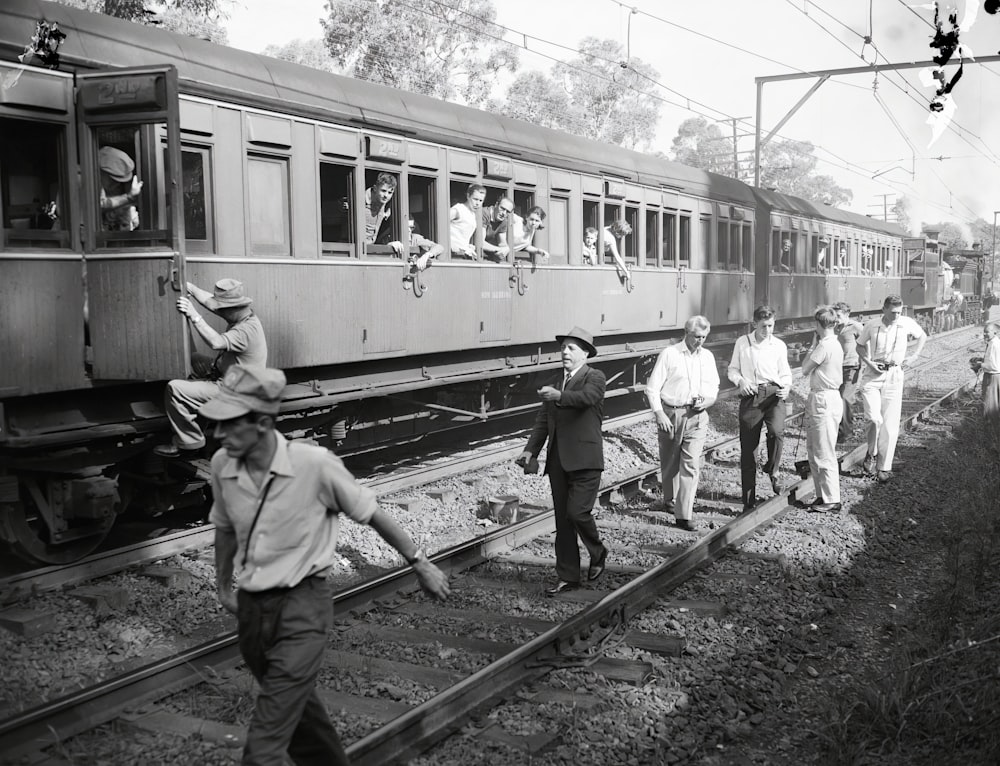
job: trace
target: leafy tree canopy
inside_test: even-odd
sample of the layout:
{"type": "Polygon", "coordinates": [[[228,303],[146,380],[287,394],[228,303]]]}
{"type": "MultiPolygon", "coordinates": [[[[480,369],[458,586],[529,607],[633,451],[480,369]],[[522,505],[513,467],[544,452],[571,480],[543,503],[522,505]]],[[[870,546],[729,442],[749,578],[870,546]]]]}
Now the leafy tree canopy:
{"type": "Polygon", "coordinates": [[[671,150],[674,160],[683,164],[736,178],[733,162],[732,140],[725,137],[719,125],[710,122],[704,117],[698,116],[687,119],[680,124],[677,135],[673,139],[671,150]]]}
{"type": "MultiPolygon", "coordinates": [[[[216,22],[218,29],[213,29],[212,34],[225,34],[218,22],[227,17],[227,8],[235,0],[55,0],[62,4],[141,23],[160,25],[172,30],[188,34],[182,27],[192,19],[202,19],[216,22]],[[178,16],[185,18],[179,21],[178,16]]],[[[219,41],[214,36],[212,41],[219,41]]],[[[205,34],[197,34],[199,38],[205,34]]]]}
{"type": "Polygon", "coordinates": [[[489,110],[545,127],[566,130],[570,109],[570,96],[557,82],[543,73],[533,70],[520,73],[508,88],[506,99],[503,103],[491,102],[486,106],[489,110]]]}
{"type": "Polygon", "coordinates": [[[327,3],[328,18],[321,21],[326,45],[334,61],[347,75],[445,99],[476,105],[485,102],[500,71],[517,71],[518,49],[501,40],[504,29],[494,23],[496,12],[491,0],[437,0],[412,4],[403,0],[343,0],[327,3]]]}
{"type": "Polygon", "coordinates": [[[322,38],[308,39],[296,39],[282,45],[269,45],[262,50],[263,55],[333,73],[340,73],[336,63],[329,53],[322,38]]]}
{"type": "Polygon", "coordinates": [[[817,159],[814,154],[815,148],[813,143],[788,139],[774,139],[765,145],[761,153],[761,188],[774,188],[780,192],[812,201],[837,207],[845,205],[853,199],[853,194],[849,189],[839,186],[831,176],[815,174],[817,159]]]}

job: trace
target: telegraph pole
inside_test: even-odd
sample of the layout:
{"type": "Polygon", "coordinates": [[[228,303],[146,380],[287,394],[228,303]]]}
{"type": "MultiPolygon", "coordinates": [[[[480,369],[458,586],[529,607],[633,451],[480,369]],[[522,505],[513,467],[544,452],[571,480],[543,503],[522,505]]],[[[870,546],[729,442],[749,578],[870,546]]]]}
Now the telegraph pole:
{"type": "MultiPolygon", "coordinates": [[[[882,220],[888,222],[888,217],[887,198],[895,195],[891,194],[884,194],[880,195],[874,195],[876,198],[881,197],[883,201],[881,205],[883,209],[883,215],[882,220]]],[[[877,205],[871,205],[868,207],[877,207],[877,205]]]]}
{"type": "Polygon", "coordinates": [[[732,156],[734,177],[739,181],[740,175],[739,171],[738,148],[738,140],[739,136],[737,130],[737,124],[739,121],[752,119],[748,116],[746,117],[738,117],[719,120],[717,122],[731,123],[732,129],[732,133],[733,151],[732,156]]]}

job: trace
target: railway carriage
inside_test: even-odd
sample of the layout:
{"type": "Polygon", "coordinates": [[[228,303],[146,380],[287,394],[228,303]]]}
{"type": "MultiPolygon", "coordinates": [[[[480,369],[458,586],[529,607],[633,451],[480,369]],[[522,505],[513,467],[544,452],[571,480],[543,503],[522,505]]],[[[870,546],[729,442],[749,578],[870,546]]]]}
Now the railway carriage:
{"type": "MultiPolygon", "coordinates": [[[[816,304],[843,298],[863,310],[893,291],[922,306],[917,277],[907,277],[899,230],[870,219],[752,188],[736,180],[488,113],[37,0],[8,0],[0,14],[0,202],[2,214],[0,309],[0,536],[22,555],[44,561],[68,560],[91,550],[130,503],[160,512],[204,502],[197,465],[154,459],[150,448],[169,434],[161,403],[165,380],[188,376],[190,353],[200,349],[174,306],[186,280],[205,287],[226,276],[243,280],[267,332],[270,365],[285,369],[290,380],[280,426],[291,434],[342,438],[347,423],[355,444],[430,430],[439,416],[477,418],[525,407],[539,379],[560,364],[552,337],[575,323],[593,330],[612,396],[635,392],[656,352],[694,312],[707,315],[718,335],[744,330],[756,303],[768,300],[789,320],[810,316],[816,304]],[[546,262],[465,260],[447,256],[449,210],[472,182],[485,185],[488,205],[506,194],[522,211],[539,204],[549,214],[534,243],[551,253],[546,262]],[[135,206],[139,225],[128,231],[105,229],[100,212],[99,150],[109,145],[129,155],[144,186],[135,206]],[[631,274],[621,279],[612,264],[584,266],[581,249],[584,227],[603,229],[617,218],[630,223],[633,233],[618,243],[631,274]],[[57,22],[65,35],[59,71],[18,64],[17,58],[42,21],[57,22]],[[409,243],[408,216],[424,236],[447,246],[436,266],[413,279],[389,242],[409,243]],[[382,238],[364,242],[365,192],[385,172],[398,181],[382,238]]],[[[482,226],[473,239],[482,256],[482,226]]]]}

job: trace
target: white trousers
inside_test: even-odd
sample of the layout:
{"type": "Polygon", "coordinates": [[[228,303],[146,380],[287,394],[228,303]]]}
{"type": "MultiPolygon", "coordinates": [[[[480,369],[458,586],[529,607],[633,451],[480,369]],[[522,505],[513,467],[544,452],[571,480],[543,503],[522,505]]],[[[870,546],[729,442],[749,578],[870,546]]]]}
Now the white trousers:
{"type": "Polygon", "coordinates": [[[811,392],[806,403],[805,416],[807,451],[816,497],[826,503],[840,503],[839,465],[836,452],[836,446],[840,422],[843,414],[843,402],[838,389],[811,392]]]}
{"type": "Polygon", "coordinates": [[[860,390],[865,420],[868,421],[867,433],[868,453],[876,457],[876,468],[880,471],[891,471],[900,427],[904,375],[901,367],[892,367],[884,373],[870,380],[865,380],[860,390]]]}

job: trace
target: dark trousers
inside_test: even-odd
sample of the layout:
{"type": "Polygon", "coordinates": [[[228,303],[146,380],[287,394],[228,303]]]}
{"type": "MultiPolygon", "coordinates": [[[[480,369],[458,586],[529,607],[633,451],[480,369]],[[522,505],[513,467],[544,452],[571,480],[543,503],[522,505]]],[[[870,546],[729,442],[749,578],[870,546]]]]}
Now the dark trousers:
{"type": "Polygon", "coordinates": [[[860,373],[860,367],[842,367],[843,381],[839,389],[843,404],[843,415],[840,423],[838,436],[841,440],[849,438],[853,432],[853,420],[860,373]]]}
{"type": "Polygon", "coordinates": [[[239,646],[243,657],[260,686],[243,754],[242,766],[281,766],[287,754],[297,766],[346,766],[348,761],[340,740],[315,689],[333,613],[332,591],[322,576],[306,578],[294,588],[256,592],[238,591],[239,646]]]}
{"type": "Polygon", "coordinates": [[[557,450],[553,449],[550,454],[547,470],[552,493],[556,528],[555,552],[556,556],[556,570],[558,579],[579,584],[581,577],[581,566],[578,539],[582,540],[592,562],[600,557],[603,550],[597,527],[591,512],[598,495],[602,469],[592,469],[564,471],[559,461],[557,450]]]}
{"type": "Polygon", "coordinates": [[[739,414],[739,431],[741,450],[741,479],[743,504],[752,503],[756,498],[756,465],[755,452],[759,444],[762,427],[766,422],[767,428],[766,442],[767,452],[767,459],[763,469],[766,474],[770,475],[776,472],[780,463],[784,440],[784,428],[786,413],[786,402],[777,396],[778,386],[761,384],[756,395],[742,397],[740,401],[739,414]]]}

